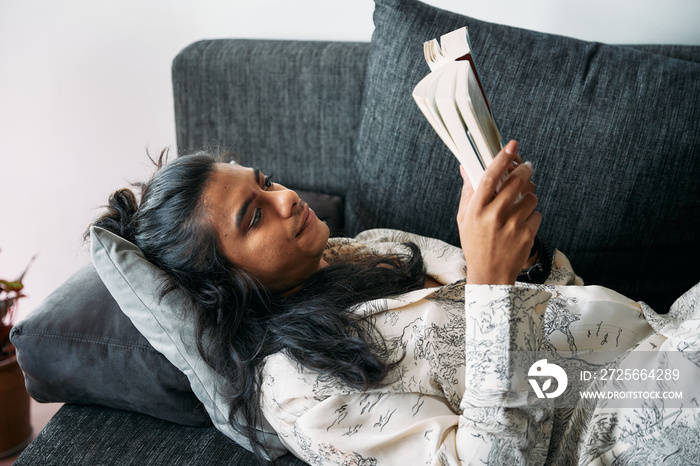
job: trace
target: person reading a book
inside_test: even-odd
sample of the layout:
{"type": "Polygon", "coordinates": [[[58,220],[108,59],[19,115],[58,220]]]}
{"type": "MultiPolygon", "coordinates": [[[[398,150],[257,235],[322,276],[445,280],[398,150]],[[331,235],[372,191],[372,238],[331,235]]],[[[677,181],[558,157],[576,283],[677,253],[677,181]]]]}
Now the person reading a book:
{"type": "Polygon", "coordinates": [[[166,164],[162,154],[155,177],[143,185],[140,202],[130,189],[119,190],[111,196],[108,211],[93,223],[137,244],[149,260],[166,272],[169,281],[163,292],[179,289],[187,296],[189,309],[196,315],[199,350],[208,364],[226,377],[232,388],[230,422],[262,452],[256,429],[265,418],[295,455],[313,464],[465,464],[480,461],[503,464],[567,461],[589,453],[577,450],[571,439],[593,438],[605,423],[587,411],[557,410],[531,404],[534,392],[511,381],[515,372],[528,370],[514,363],[515,353],[543,349],[554,353],[576,348],[579,360],[613,346],[623,352],[658,337],[643,316],[641,305],[603,288],[589,294],[561,251],[548,251],[535,239],[540,223],[531,165],[520,160],[516,142],[510,141],[489,166],[475,190],[465,176],[457,219],[462,249],[431,238],[385,229],[366,231],[354,238],[329,238],[328,228],[299,196],[258,171],[202,154],[184,156],[166,164]],[[581,329],[602,324],[618,338],[588,340],[570,324],[577,320],[581,329]],[[541,284],[523,282],[521,272],[539,261],[547,262],[541,284]]]}

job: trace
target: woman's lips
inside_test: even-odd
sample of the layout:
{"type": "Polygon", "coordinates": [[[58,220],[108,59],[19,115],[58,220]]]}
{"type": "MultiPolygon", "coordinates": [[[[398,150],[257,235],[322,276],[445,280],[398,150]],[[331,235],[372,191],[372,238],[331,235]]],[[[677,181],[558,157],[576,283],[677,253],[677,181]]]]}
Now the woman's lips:
{"type": "MultiPolygon", "coordinates": [[[[316,218],[315,212],[309,207],[307,211],[306,210],[306,215],[304,219],[300,229],[296,236],[298,236],[302,234],[311,224],[313,224],[316,218]]],[[[302,216],[304,215],[303,213],[302,216]]]]}

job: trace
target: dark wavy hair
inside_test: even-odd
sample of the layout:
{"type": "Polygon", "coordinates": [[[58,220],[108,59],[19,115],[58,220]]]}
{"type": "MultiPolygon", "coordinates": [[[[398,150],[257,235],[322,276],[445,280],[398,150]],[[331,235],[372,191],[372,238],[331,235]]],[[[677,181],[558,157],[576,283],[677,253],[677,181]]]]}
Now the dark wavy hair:
{"type": "Polygon", "coordinates": [[[166,272],[166,280],[161,289],[162,296],[176,289],[185,292],[188,309],[196,315],[197,347],[207,363],[226,378],[231,390],[231,409],[228,422],[249,439],[258,458],[265,449],[257,437],[255,427],[262,418],[260,403],[261,364],[265,357],[281,351],[303,366],[335,378],[352,388],[365,389],[380,386],[391,370],[401,360],[394,355],[371,321],[352,312],[353,306],[369,300],[398,294],[423,286],[425,277],[423,260],[417,246],[409,244],[410,254],[393,256],[366,255],[350,262],[331,263],[314,274],[292,295],[278,296],[267,291],[256,280],[222,254],[216,233],[205,215],[202,203],[203,192],[218,162],[228,161],[227,157],[203,153],[179,157],[167,164],[167,150],[155,162],[157,170],[151,180],[140,185],[140,201],[131,189],[121,189],[110,195],[107,211],[92,224],[111,231],[136,244],[150,261],[166,272]]]}

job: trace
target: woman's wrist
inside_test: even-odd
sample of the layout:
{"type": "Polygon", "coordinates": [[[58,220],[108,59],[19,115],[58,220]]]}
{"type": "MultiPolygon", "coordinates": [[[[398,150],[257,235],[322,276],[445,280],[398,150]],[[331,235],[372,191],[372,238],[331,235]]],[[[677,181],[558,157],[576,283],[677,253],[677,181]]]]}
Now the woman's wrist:
{"type": "Polygon", "coordinates": [[[516,280],[529,283],[544,283],[549,276],[551,269],[552,254],[544,243],[536,236],[535,241],[525,268],[522,269],[516,280]]]}
{"type": "Polygon", "coordinates": [[[493,272],[485,273],[480,273],[477,271],[472,272],[468,271],[467,273],[466,284],[471,285],[512,285],[516,282],[511,276],[501,275],[494,274],[493,272]]]}
{"type": "Polygon", "coordinates": [[[539,262],[541,244],[537,236],[535,240],[529,256],[522,270],[526,270],[533,266],[539,262]]]}

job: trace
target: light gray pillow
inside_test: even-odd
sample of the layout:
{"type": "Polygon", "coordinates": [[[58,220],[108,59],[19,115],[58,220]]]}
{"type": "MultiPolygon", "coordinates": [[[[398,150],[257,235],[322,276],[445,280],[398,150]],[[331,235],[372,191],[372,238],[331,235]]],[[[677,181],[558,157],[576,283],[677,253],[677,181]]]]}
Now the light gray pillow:
{"type": "MultiPolygon", "coordinates": [[[[176,367],[186,375],[194,393],[203,404],[217,429],[240,445],[250,450],[250,443],[233,429],[227,421],[229,406],[227,400],[225,379],[208,366],[198,352],[195,337],[195,324],[193,316],[185,312],[182,303],[183,297],[177,292],[172,292],[160,299],[159,286],[162,282],[164,272],[146,260],[141,250],[130,242],[104,229],[92,227],[90,231],[92,260],[100,277],[122,310],[154,348],[161,353],[176,367]]],[[[288,451],[280,441],[274,429],[266,423],[259,430],[261,439],[267,446],[272,460],[288,451]]]]}

